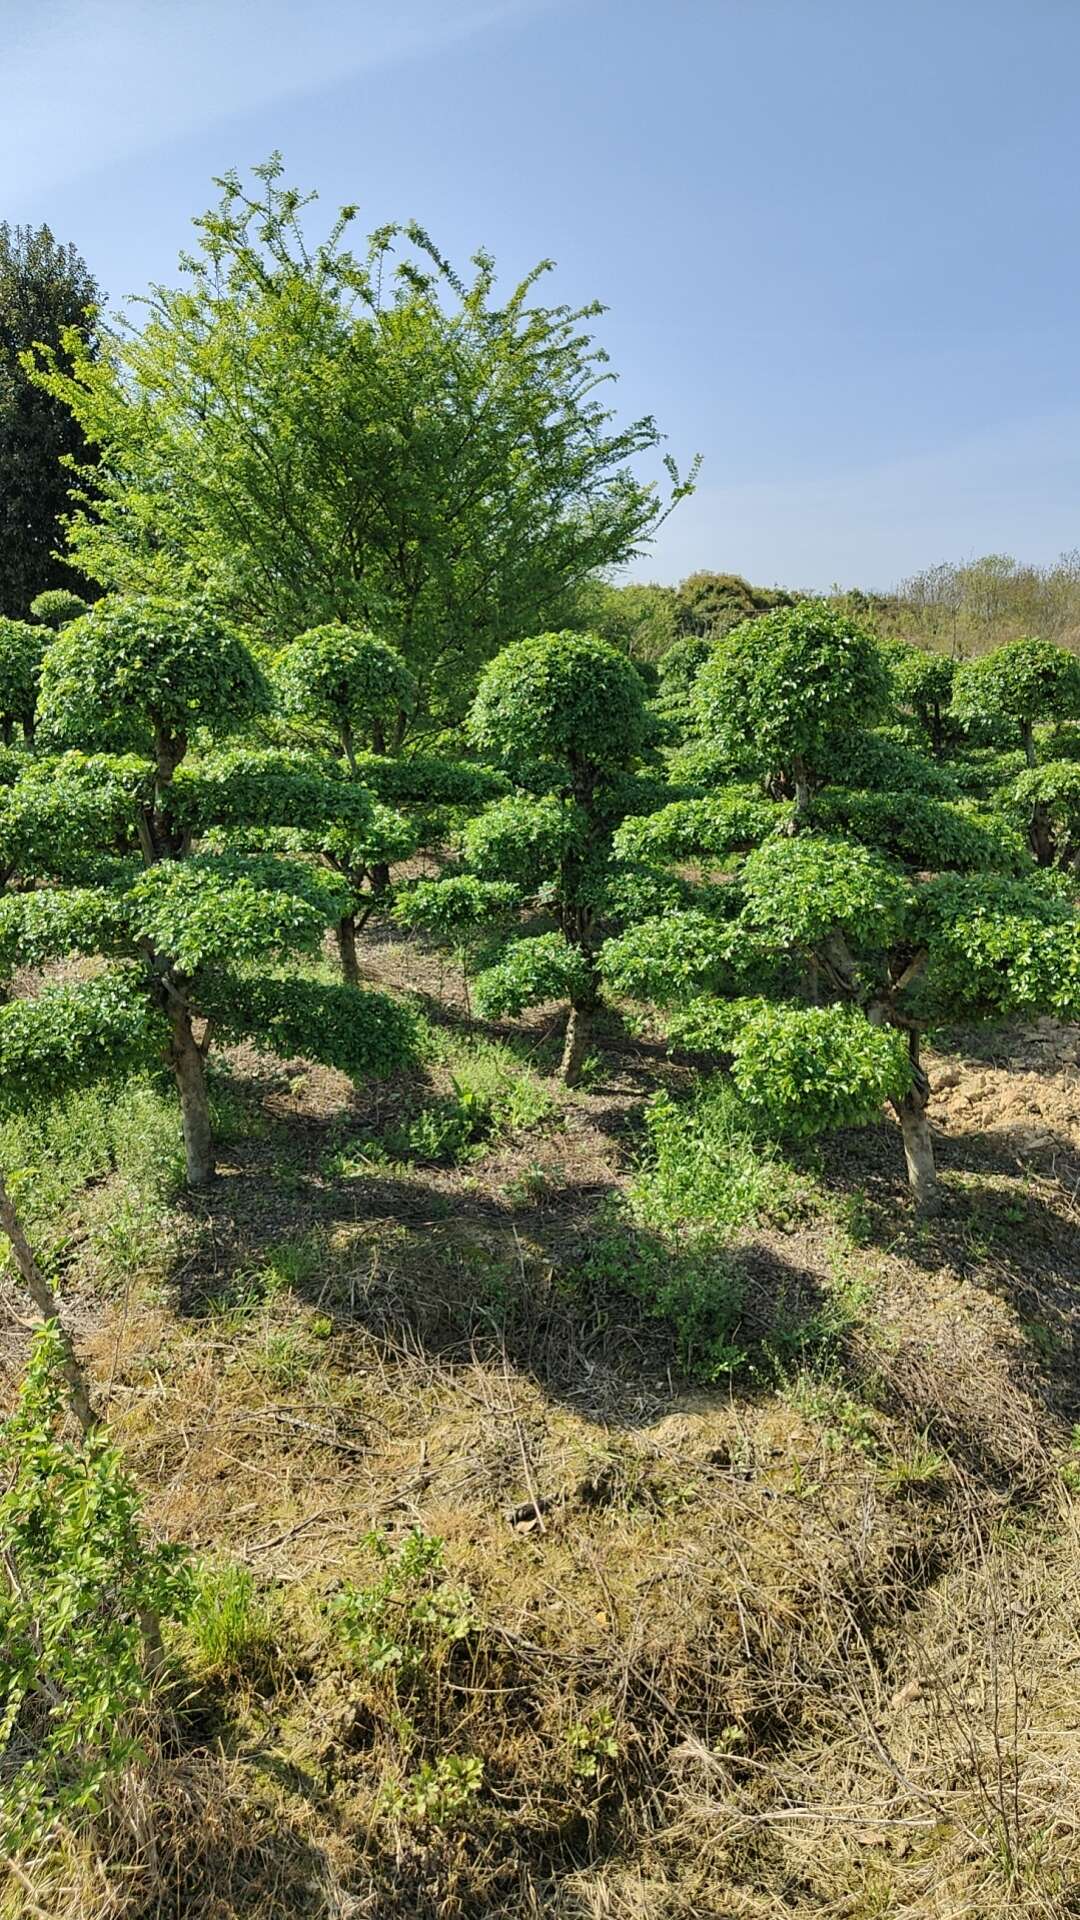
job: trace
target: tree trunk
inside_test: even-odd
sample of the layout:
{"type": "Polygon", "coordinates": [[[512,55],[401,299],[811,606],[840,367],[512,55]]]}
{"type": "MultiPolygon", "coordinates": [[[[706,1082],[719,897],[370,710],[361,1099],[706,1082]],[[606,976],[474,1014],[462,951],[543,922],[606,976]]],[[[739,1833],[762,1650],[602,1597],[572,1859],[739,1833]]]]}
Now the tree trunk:
{"type": "Polygon", "coordinates": [[[172,1037],[169,1048],[169,1060],[179,1093],[188,1184],[193,1188],[204,1188],[212,1182],[216,1171],[203,1055],[194,1038],[189,1014],[183,1008],[173,1008],[170,1014],[172,1037]]]}
{"type": "Polygon", "coordinates": [[[1036,756],[1033,732],[1033,724],[1029,721],[1023,721],[1021,729],[1021,738],[1027,766],[1032,769],[1036,764],[1036,756]]]}
{"type": "Polygon", "coordinates": [[[931,1132],[926,1113],[926,1100],[914,1091],[904,1097],[898,1105],[908,1179],[917,1209],[925,1215],[940,1211],[941,1195],[936,1170],[931,1132]]]}
{"type": "Polygon", "coordinates": [[[372,869],[372,886],[374,895],[379,899],[389,893],[391,876],[389,863],[383,862],[376,862],[372,869]]]}
{"type": "Polygon", "coordinates": [[[1054,864],[1056,851],[1047,809],[1042,803],[1036,803],[1033,809],[1029,830],[1029,841],[1036,860],[1040,866],[1049,867],[1054,864]]]}
{"type": "Polygon", "coordinates": [[[808,822],[811,809],[812,793],[809,772],[801,758],[796,758],[792,767],[795,789],[795,807],[789,830],[793,834],[798,833],[808,822]]]}
{"type": "Polygon", "coordinates": [[[348,914],[339,920],[336,927],[336,937],[340,958],[343,980],[348,986],[358,986],[360,978],[356,947],[356,919],[354,914],[348,914]]]}
{"type": "Polygon", "coordinates": [[[578,1084],[590,1037],[594,1004],[572,1004],[567,1025],[560,1071],[563,1082],[570,1087],[578,1084]]]}
{"type": "MultiPolygon", "coordinates": [[[[84,1440],[92,1437],[99,1423],[90,1398],[87,1380],[71,1339],[62,1321],[58,1300],[35,1259],[5,1183],[0,1174],[0,1224],[11,1245],[16,1265],[32,1299],[43,1320],[54,1322],[60,1342],[63,1374],[67,1383],[71,1408],[84,1440]]],[[[159,1673],[164,1663],[164,1651],[159,1620],[151,1609],[139,1608],[137,1615],[142,1636],[146,1669],[151,1678],[159,1673]]]]}
{"type": "Polygon", "coordinates": [[[928,1215],[940,1211],[941,1195],[936,1169],[932,1138],[926,1112],[930,1093],[929,1081],[919,1059],[920,1037],[916,1030],[908,1030],[908,1044],[913,1076],[913,1086],[895,1105],[901,1127],[909,1185],[919,1212],[928,1215]]]}
{"type": "Polygon", "coordinates": [[[357,772],[353,731],[348,721],[343,719],[341,723],[340,734],[342,747],[351,775],[356,778],[357,772]]]}

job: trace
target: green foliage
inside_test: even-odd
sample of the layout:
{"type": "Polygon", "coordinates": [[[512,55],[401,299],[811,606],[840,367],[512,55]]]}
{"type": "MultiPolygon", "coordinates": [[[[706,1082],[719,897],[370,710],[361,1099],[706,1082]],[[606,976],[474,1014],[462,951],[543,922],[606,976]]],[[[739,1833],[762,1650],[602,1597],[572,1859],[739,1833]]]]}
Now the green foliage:
{"type": "Polygon", "coordinates": [[[784,776],[792,790],[799,769],[817,780],[829,775],[853,731],[869,728],[887,711],[892,686],[881,653],[870,635],[851,620],[821,604],[807,601],[769,614],[735,628],[718,642],[696,681],[695,701],[701,724],[733,766],[766,777],[784,776]]]}
{"type": "Polygon", "coordinates": [[[626,819],[614,835],[615,852],[631,857],[662,858],[682,862],[704,857],[721,859],[754,847],[790,816],[790,808],[769,800],[752,786],[730,786],[704,798],[673,801],[652,814],[626,819]]]}
{"type": "Polygon", "coordinates": [[[514,940],[507,945],[500,961],[477,974],[474,987],[476,1009],[485,1018],[514,1017],[528,1007],[551,1001],[566,1001],[588,993],[590,982],[587,964],[580,950],[557,932],[514,940]]]}
{"type": "Polygon", "coordinates": [[[578,1268],[582,1283],[619,1292],[637,1300],[651,1317],[666,1324],[674,1334],[681,1366],[691,1375],[712,1382],[739,1370],[747,1356],[738,1336],[745,1295],[745,1280],[720,1235],[703,1231],[680,1241],[637,1230],[615,1211],[586,1242],[578,1268]]]}
{"type": "Polygon", "coordinates": [[[44,650],[42,630],[24,621],[0,616],[0,733],[7,733],[16,723],[29,733],[33,731],[40,666],[44,650]]]}
{"type": "Polygon", "coordinates": [[[266,703],[266,689],[253,658],[235,633],[206,604],[145,597],[102,601],[63,630],[45,655],[38,712],[44,738],[59,746],[118,745],[149,748],[152,736],[160,736],[182,750],[196,726],[210,726],[222,733],[243,725],[266,703]]]}
{"type": "Polygon", "coordinates": [[[260,1678],[272,1667],[276,1651],[276,1627],[271,1609],[259,1593],[250,1570],[237,1562],[226,1562],[220,1565],[200,1564],[191,1570],[191,1595],[185,1618],[185,1636],[198,1671],[205,1677],[232,1683],[244,1677],[260,1678]]]}
{"type": "Polygon", "coordinates": [[[938,754],[953,741],[958,730],[950,714],[956,667],[955,661],[943,653],[931,652],[903,641],[897,641],[887,645],[884,651],[892,675],[897,703],[911,715],[938,754]]]}
{"type": "Polygon", "coordinates": [[[626,654],[640,667],[646,667],[666,656],[676,636],[676,594],[671,588],[651,583],[631,583],[619,586],[595,579],[584,582],[575,595],[573,624],[583,631],[594,633],[626,654]]]}
{"type": "MultiPolygon", "coordinates": [[[[77,756],[24,760],[13,783],[0,789],[0,881],[9,882],[16,874],[25,882],[50,878],[76,882],[113,881],[121,870],[120,857],[135,847],[137,812],[135,797],[121,781],[113,777],[112,766],[100,758],[74,767],[67,764],[77,756]]],[[[142,763],[135,763],[140,778],[146,771],[142,763]]]]}
{"type": "Polygon", "coordinates": [[[614,991],[664,1006],[677,1005],[704,992],[722,993],[737,990],[737,962],[748,953],[747,939],[735,925],[698,909],[691,908],[662,917],[647,919],[604,943],[598,962],[605,981],[614,991]]]}
{"type": "Polygon", "coordinates": [[[1033,872],[1024,880],[994,874],[942,875],[927,886],[920,904],[920,933],[929,948],[930,960],[924,994],[943,1018],[984,1020],[1048,1013],[1068,1021],[1080,1017],[1080,937],[1075,906],[1051,874],[1033,872]]]}
{"type": "Polygon", "coordinates": [[[1047,640],[1023,638],[1011,641],[981,657],[961,663],[956,672],[952,709],[961,720],[989,724],[1006,742],[1019,737],[1032,756],[1031,733],[1036,721],[1080,718],[1080,658],[1047,640]]]}
{"type": "Polygon", "coordinates": [[[217,825],[244,829],[303,826],[311,832],[325,824],[342,826],[360,832],[370,825],[374,803],[368,790],[339,775],[333,763],[297,753],[266,749],[238,748],[204,756],[179,768],[166,796],[164,809],[171,824],[189,833],[202,833],[217,825]]]}
{"type": "Polygon", "coordinates": [[[36,595],[49,588],[71,586],[69,567],[53,556],[63,545],[62,519],[71,509],[72,476],[64,461],[78,460],[87,479],[92,457],[84,433],[65,405],[36,387],[21,360],[38,342],[59,350],[67,328],[75,330],[81,355],[92,365],[97,349],[93,310],[100,292],[77,248],[57,243],[48,227],[13,227],[0,223],[0,474],[0,615],[22,618],[36,595]]]}
{"type": "Polygon", "coordinates": [[[132,968],[114,967],[79,985],[43,988],[35,998],[16,1000],[0,1007],[0,1106],[15,1111],[30,1100],[49,1098],[95,1079],[115,1077],[162,1054],[167,1036],[164,1021],[152,1009],[132,968]]]}
{"type": "MultiPolygon", "coordinates": [[[[359,250],[350,245],[350,208],[319,243],[300,237],[306,199],[281,183],[279,160],[257,168],[253,190],[227,175],[220,204],[196,221],[197,246],[183,261],[183,286],[154,288],[143,328],[114,338],[109,362],[96,362],[73,338],[64,342],[73,370],[46,354],[40,384],[69,407],[104,457],[104,505],[77,514],[70,541],[85,572],[110,590],[155,591],[176,578],[197,590],[212,581],[229,606],[274,638],[337,622],[373,628],[402,654],[419,687],[419,713],[457,719],[468,702],[477,669],[506,639],[538,629],[575,583],[633,556],[663,514],[656,488],[633,478],[633,461],[660,439],[650,418],[619,426],[602,401],[609,370],[588,329],[599,308],[544,307],[534,296],[545,262],[514,289],[496,292],[494,262],[481,253],[463,281],[419,226],[382,228],[359,250]]],[[[675,498],[688,488],[673,475],[675,498]]]]}
{"type": "Polygon", "coordinates": [[[754,587],[739,575],[700,571],[687,577],[679,586],[676,597],[677,621],[680,632],[691,635],[717,637],[734,626],[756,615],[794,604],[797,597],[783,589],[754,587]]]}
{"type": "Polygon", "coordinates": [[[518,794],[495,802],[466,825],[463,836],[463,853],[469,867],[482,881],[507,883],[519,889],[522,896],[538,892],[552,875],[557,873],[572,852],[583,849],[588,835],[588,819],[581,808],[557,795],[535,796],[518,794]]]}
{"type": "Polygon", "coordinates": [[[63,589],[51,589],[38,594],[30,604],[29,612],[34,620],[56,631],[88,611],[88,602],[77,594],[63,589]]]}
{"type": "Polygon", "coordinates": [[[697,1082],[689,1099],[677,1100],[665,1091],[652,1097],[645,1112],[649,1157],[635,1179],[632,1195],[637,1215],[651,1225],[672,1229],[689,1222],[730,1229],[747,1224],[775,1203],[783,1187],[783,1170],[772,1151],[757,1138],[728,1078],[714,1074],[697,1082]]]}
{"type": "Polygon", "coordinates": [[[1048,762],[1019,774],[1003,794],[1003,806],[1018,826],[1031,830],[1036,824],[1044,835],[1052,858],[1060,865],[1075,865],[1080,848],[1080,763],[1066,760],[1048,762]]]}
{"type": "Polygon", "coordinates": [[[362,1543],[377,1561],[377,1578],[365,1588],[346,1583],[334,1599],[334,1617],[343,1641],[357,1664],[372,1677],[387,1676],[394,1688],[422,1684],[445,1657],[450,1648],[476,1632],[480,1622],[470,1591],[449,1581],[443,1570],[443,1540],[414,1528],[395,1548],[383,1533],[371,1532],[362,1543]]]}
{"type": "Polygon", "coordinates": [[[770,839],[748,857],[740,874],[744,923],[764,939],[809,950],[838,931],[854,944],[872,949],[887,947],[903,926],[912,904],[911,888],[905,877],[875,852],[851,840],[833,836],[808,834],[770,839]]]}
{"type": "Polygon", "coordinates": [[[348,908],[349,893],[331,876],[298,862],[201,855],[181,861],[159,861],[145,871],[126,896],[136,941],[149,941],[157,951],[168,954],[179,974],[192,976],[210,962],[237,967],[276,955],[318,949],[327,924],[348,908]]]}
{"type": "MultiPolygon", "coordinates": [[[[552,1118],[556,1106],[549,1091],[536,1077],[524,1070],[516,1055],[497,1043],[473,1038],[464,1042],[433,1031],[429,1043],[433,1057],[450,1070],[451,1093],[430,1101],[383,1130],[376,1146],[379,1158],[455,1165],[476,1158],[507,1137],[535,1128],[552,1118]]],[[[365,1159],[373,1159],[372,1144],[366,1148],[365,1159]]]]}
{"type": "Polygon", "coordinates": [[[915,791],[892,793],[832,788],[814,798],[813,825],[826,831],[847,833],[860,842],[913,867],[923,869],[983,867],[1021,869],[1029,863],[1024,841],[1006,818],[985,815],[970,801],[943,801],[915,791]]]}
{"type": "Polygon", "coordinates": [[[911,1085],[911,1068],[903,1035],[890,1026],[873,1026],[859,1009],[843,1005],[806,1007],[758,1002],[732,1013],[732,1082],[750,1116],[781,1137],[806,1137],[838,1127],[860,1125],[875,1117],[887,1101],[900,1099],[911,1085]]]}
{"type": "Polygon", "coordinates": [[[521,903],[521,890],[510,882],[483,880],[471,873],[462,873],[431,881],[417,881],[397,895],[393,911],[396,920],[438,940],[455,943],[463,942],[472,932],[506,919],[521,903]]]}
{"type": "Polygon", "coordinates": [[[608,1770],[611,1763],[620,1757],[621,1749],[615,1733],[614,1717],[609,1707],[598,1705],[592,1709],[585,1720],[571,1723],[567,1737],[572,1770],[578,1779],[593,1781],[608,1770]]]}
{"type": "Polygon", "coordinates": [[[115,1449],[100,1430],[77,1444],[64,1438],[66,1397],[59,1332],[51,1321],[35,1337],[29,1365],[14,1411],[0,1428],[0,1530],[8,1576],[0,1593],[0,1635],[5,1657],[0,1671],[0,1845],[13,1850],[43,1839],[57,1819],[79,1820],[97,1811],[112,1776],[139,1757],[139,1714],[148,1697],[141,1624],[145,1613],[169,1620],[183,1615],[190,1598],[189,1575],[176,1548],[148,1546],[142,1538],[136,1496],[115,1449]]]}
{"type": "Polygon", "coordinates": [[[359,627],[337,624],[319,626],[301,634],[276,657],[275,678],[285,712],[326,722],[345,746],[351,750],[354,730],[361,729],[373,745],[375,735],[415,705],[416,681],[398,652],[375,634],[359,627]]]}
{"type": "Polygon", "coordinates": [[[355,1077],[387,1077],[414,1061],[418,1044],[417,1018],[408,1007],[384,994],[297,977],[284,978],[268,975],[222,971],[208,981],[201,994],[202,1009],[226,1045],[248,1040],[284,1059],[300,1057],[325,1063],[355,1077]]]}
{"type": "Polygon", "coordinates": [[[446,1828],[464,1820],[483,1787],[484,1761],[477,1755],[444,1755],[423,1763],[404,1785],[390,1785],[383,1794],[383,1804],[390,1815],[420,1827],[446,1828]]]}
{"type": "Polygon", "coordinates": [[[532,760],[597,770],[630,762],[646,742],[648,724],[643,683],[627,658],[597,636],[568,632],[540,634],[507,646],[484,670],[469,718],[469,732],[476,745],[513,764],[532,760]]]}

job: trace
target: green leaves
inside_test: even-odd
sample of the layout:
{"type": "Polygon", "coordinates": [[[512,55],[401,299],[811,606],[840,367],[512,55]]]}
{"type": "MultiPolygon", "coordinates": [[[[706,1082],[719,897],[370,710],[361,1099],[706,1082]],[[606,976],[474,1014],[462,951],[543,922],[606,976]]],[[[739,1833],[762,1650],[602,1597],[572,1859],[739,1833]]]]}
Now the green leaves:
{"type": "Polygon", "coordinates": [[[1080,659],[1068,650],[1041,639],[1025,638],[1011,641],[984,656],[962,663],[956,670],[952,709],[961,720],[986,722],[1008,740],[1025,735],[1037,720],[1080,718],[1080,659]]]}
{"type": "Polygon", "coordinates": [[[363,729],[370,742],[374,731],[412,709],[416,698],[416,682],[398,651],[371,632],[356,626],[330,624],[304,632],[280,653],[275,662],[275,680],[285,712],[324,721],[351,747],[353,729],[363,729]]]}
{"type": "Polygon", "coordinates": [[[271,859],[247,860],[226,856],[202,856],[188,860],[160,862],[148,869],[131,890],[127,902],[136,939],[148,941],[184,975],[191,976],[209,962],[235,967],[287,952],[315,950],[327,926],[350,909],[350,892],[331,876],[302,864],[271,859]]]}
{"type": "Polygon", "coordinates": [[[196,727],[209,726],[220,732],[237,728],[267,703],[266,690],[258,668],[241,640],[208,606],[198,602],[180,603],[142,596],[126,600],[104,600],[66,628],[49,649],[42,668],[39,717],[43,736],[57,745],[151,748],[153,734],[161,734],[183,747],[196,727]]]}
{"type": "Polygon", "coordinates": [[[925,991],[944,1017],[989,1019],[1048,1012],[1068,1021],[1080,1017],[1080,920],[1071,901],[1053,875],[1032,873],[1029,878],[1012,880],[995,875],[943,876],[927,887],[920,906],[920,932],[930,951],[930,964],[925,991]]]}
{"type": "Polygon", "coordinates": [[[664,1006],[677,1005],[704,992],[724,992],[734,989],[736,959],[747,952],[747,941],[733,925],[694,909],[645,920],[604,944],[599,955],[600,970],[607,984],[615,991],[664,1006]]]}
{"type": "Polygon", "coordinates": [[[466,863],[481,879],[507,881],[523,894],[535,893],[546,882],[558,882],[565,859],[574,851],[580,851],[587,842],[589,821],[582,809],[557,796],[514,795],[494,803],[467,824],[462,837],[466,863]]]}
{"type": "Polygon", "coordinates": [[[32,727],[36,705],[38,676],[47,636],[40,627],[15,619],[0,616],[0,726],[15,723],[32,727]]]}
{"type": "Polygon", "coordinates": [[[149,1546],[141,1538],[137,1497],[116,1450],[101,1431],[75,1445],[64,1438],[66,1405],[62,1343],[52,1321],[35,1335],[26,1376],[14,1411],[0,1427],[0,1531],[9,1575],[0,1588],[0,1749],[6,1755],[0,1801],[0,1847],[9,1852],[43,1840],[58,1817],[80,1820],[96,1810],[107,1780],[138,1754],[137,1715],[149,1691],[143,1663],[142,1620],[147,1613],[159,1619],[182,1617],[190,1598],[190,1577],[181,1553],[171,1546],[149,1546]]]}
{"type": "Polygon", "coordinates": [[[246,1039],[284,1059],[300,1057],[331,1065],[354,1077],[386,1077],[414,1063],[420,1052],[419,1028],[413,1011],[386,995],[343,985],[330,985],[302,978],[282,978],[220,971],[201,994],[202,1009],[228,1045],[246,1039]]]}
{"type": "Polygon", "coordinates": [[[573,1000],[588,993],[592,981],[584,955],[561,934],[554,932],[513,941],[507,946],[500,961],[476,976],[474,992],[476,1007],[483,1017],[515,1016],[527,1007],[550,1001],[573,1000]]]}
{"type": "Polygon", "coordinates": [[[913,894],[907,879],[872,851],[844,838],[814,834],[771,839],[748,857],[740,875],[744,924],[764,939],[780,946],[811,950],[837,932],[850,942],[874,950],[890,947],[912,912],[913,894]]]}
{"type": "Polygon", "coordinates": [[[581,763],[597,772],[627,765],[641,749],[649,731],[643,683],[625,655],[593,635],[564,632],[538,635],[506,647],[484,671],[467,724],[474,744],[509,762],[551,761],[563,766],[581,763]]]}
{"type": "Polygon", "coordinates": [[[801,1007],[757,1004],[748,1009],[733,1033],[732,1080],[747,1110],[780,1135],[804,1137],[841,1126],[860,1124],[875,1116],[886,1101],[900,1099],[911,1085],[911,1070],[904,1037],[892,1028],[872,1025],[859,1010],[845,1006],[801,1007]]]}
{"type": "Polygon", "coordinates": [[[702,667],[695,686],[695,706],[702,728],[727,756],[730,766],[768,777],[783,773],[793,789],[798,764],[810,778],[826,778],[852,732],[870,727],[887,712],[891,690],[888,672],[873,638],[847,617],[809,600],[744,623],[718,641],[702,667]]]}
{"type": "Polygon", "coordinates": [[[161,1056],[168,1036],[164,1020],[152,1010],[137,974],[129,967],[115,967],[77,986],[46,987],[33,999],[19,999],[0,1007],[0,1106],[17,1110],[32,1100],[47,1098],[97,1079],[116,1076],[161,1056]]]}

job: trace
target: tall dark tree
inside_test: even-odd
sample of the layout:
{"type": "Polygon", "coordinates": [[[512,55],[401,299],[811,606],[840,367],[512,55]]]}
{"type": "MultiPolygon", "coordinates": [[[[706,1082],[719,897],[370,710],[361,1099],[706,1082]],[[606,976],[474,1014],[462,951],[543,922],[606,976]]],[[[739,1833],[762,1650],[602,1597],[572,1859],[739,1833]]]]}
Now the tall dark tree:
{"type": "Polygon", "coordinates": [[[57,242],[49,228],[13,227],[3,222],[0,226],[0,614],[24,619],[31,601],[44,590],[74,587],[80,583],[70,567],[52,556],[63,543],[60,519],[69,509],[73,475],[62,460],[71,454],[84,469],[89,463],[84,432],[65,405],[30,381],[20,357],[37,342],[59,350],[65,329],[76,327],[92,352],[95,326],[87,311],[99,301],[99,289],[77,248],[57,242]]]}

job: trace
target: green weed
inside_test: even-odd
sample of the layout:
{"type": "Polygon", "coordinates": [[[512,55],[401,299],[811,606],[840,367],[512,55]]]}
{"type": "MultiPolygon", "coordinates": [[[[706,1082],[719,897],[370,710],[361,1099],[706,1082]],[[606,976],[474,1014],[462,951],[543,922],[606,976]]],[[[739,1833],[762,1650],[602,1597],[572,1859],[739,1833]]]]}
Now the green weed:
{"type": "Polygon", "coordinates": [[[273,1670],[279,1652],[274,1612],[259,1593],[250,1570],[238,1563],[226,1562],[219,1565],[204,1564],[195,1571],[194,1596],[186,1619],[186,1638],[195,1667],[202,1677],[227,1682],[261,1678],[273,1670]]]}
{"type": "Polygon", "coordinates": [[[688,1100],[678,1101],[665,1091],[653,1096],[644,1115],[651,1155],[631,1189],[636,1211],[645,1222],[668,1228],[687,1221],[731,1228],[743,1225],[762,1213],[774,1210],[788,1183],[788,1171],[772,1149],[753,1137],[732,1087],[718,1076],[701,1083],[688,1100]]]}

